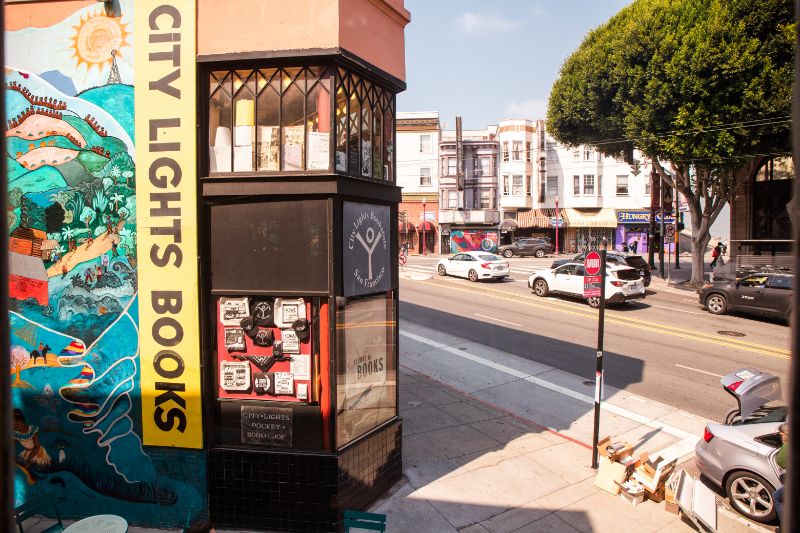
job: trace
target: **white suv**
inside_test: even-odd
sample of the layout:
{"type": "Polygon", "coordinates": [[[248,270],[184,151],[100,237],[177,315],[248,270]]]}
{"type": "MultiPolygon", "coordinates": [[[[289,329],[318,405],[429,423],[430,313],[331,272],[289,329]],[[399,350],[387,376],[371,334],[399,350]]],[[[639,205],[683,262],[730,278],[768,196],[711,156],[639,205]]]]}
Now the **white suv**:
{"type": "MultiPolygon", "coordinates": [[[[583,298],[583,289],[584,265],[580,263],[568,263],[555,268],[535,272],[528,278],[528,286],[533,289],[534,293],[541,297],[547,296],[550,292],[563,294],[583,298]]],[[[638,271],[632,267],[612,266],[607,266],[606,284],[605,291],[606,303],[610,304],[621,303],[634,299],[640,299],[645,298],[645,289],[643,281],[638,271]]],[[[587,303],[592,307],[598,307],[600,302],[599,297],[592,297],[587,299],[587,303]]]]}

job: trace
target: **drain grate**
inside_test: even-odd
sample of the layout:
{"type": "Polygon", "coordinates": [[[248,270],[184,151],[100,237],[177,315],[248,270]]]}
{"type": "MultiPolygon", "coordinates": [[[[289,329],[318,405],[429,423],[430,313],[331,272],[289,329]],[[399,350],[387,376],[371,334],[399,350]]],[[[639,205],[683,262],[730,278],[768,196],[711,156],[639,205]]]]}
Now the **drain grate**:
{"type": "Polygon", "coordinates": [[[743,337],[747,335],[745,334],[740,332],[728,330],[721,330],[717,332],[719,333],[718,334],[726,336],[737,337],[743,337]]]}

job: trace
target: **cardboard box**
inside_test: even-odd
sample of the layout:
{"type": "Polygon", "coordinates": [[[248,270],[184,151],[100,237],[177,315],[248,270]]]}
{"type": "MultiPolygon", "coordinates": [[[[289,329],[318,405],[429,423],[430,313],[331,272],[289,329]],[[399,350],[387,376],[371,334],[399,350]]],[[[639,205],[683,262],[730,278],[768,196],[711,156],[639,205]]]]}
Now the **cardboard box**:
{"type": "Polygon", "coordinates": [[[643,485],[648,492],[657,495],[660,491],[661,495],[659,501],[663,500],[663,492],[664,486],[667,480],[672,473],[677,463],[677,459],[667,462],[659,457],[656,461],[651,461],[645,452],[636,463],[636,466],[632,476],[643,485]]]}
{"type": "Polygon", "coordinates": [[[629,480],[624,483],[617,483],[620,490],[620,496],[627,501],[631,503],[635,506],[644,501],[645,497],[645,490],[637,481],[629,480]]]}
{"type": "Polygon", "coordinates": [[[606,457],[600,457],[598,469],[594,484],[595,486],[615,495],[619,494],[620,490],[619,485],[627,480],[629,473],[625,465],[612,461],[606,457]]]}
{"type": "Polygon", "coordinates": [[[629,443],[620,441],[620,442],[611,443],[609,435],[598,442],[598,455],[609,458],[610,460],[619,462],[623,459],[633,454],[633,446],[629,443]],[[607,448],[613,445],[616,449],[612,451],[607,448]]]}
{"type": "Polygon", "coordinates": [[[679,513],[680,515],[680,509],[677,503],[665,501],[665,510],[670,513],[678,515],[679,513]]]}

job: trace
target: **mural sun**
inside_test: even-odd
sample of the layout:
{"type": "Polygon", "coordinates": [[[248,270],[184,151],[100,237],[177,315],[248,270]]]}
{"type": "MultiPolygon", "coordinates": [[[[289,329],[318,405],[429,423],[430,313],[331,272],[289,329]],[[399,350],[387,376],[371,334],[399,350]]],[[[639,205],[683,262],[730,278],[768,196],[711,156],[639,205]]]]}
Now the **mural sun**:
{"type": "Polygon", "coordinates": [[[127,44],[128,32],[121,22],[121,17],[109,17],[102,13],[89,14],[86,18],[81,17],[80,23],[73,27],[75,34],[71,37],[74,56],[79,68],[83,63],[89,71],[96,66],[100,69],[112,61],[112,51],[118,51],[127,44]]]}

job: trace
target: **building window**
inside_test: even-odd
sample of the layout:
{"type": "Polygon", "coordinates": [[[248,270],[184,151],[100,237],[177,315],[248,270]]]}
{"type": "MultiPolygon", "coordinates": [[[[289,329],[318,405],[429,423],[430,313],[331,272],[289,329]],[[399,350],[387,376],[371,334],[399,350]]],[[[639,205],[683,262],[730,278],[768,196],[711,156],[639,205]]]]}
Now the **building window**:
{"type": "Polygon", "coordinates": [[[558,195],[558,180],[557,176],[547,176],[547,197],[553,198],[558,195]]]}
{"type": "Polygon", "coordinates": [[[522,150],[522,145],[521,141],[513,141],[512,148],[513,146],[513,160],[515,161],[519,161],[522,159],[521,148],[522,150]]]}
{"type": "Polygon", "coordinates": [[[618,175],[616,178],[616,196],[629,196],[628,181],[628,175],[618,175]]]}
{"type": "Polygon", "coordinates": [[[543,203],[545,201],[546,187],[546,179],[542,177],[540,177],[539,184],[539,200],[538,198],[539,203],[543,203]]]}
{"type": "Polygon", "coordinates": [[[420,168],[420,186],[427,187],[431,186],[431,169],[428,167],[420,168]]]}
{"type": "Polygon", "coordinates": [[[450,158],[447,158],[447,175],[452,176],[456,176],[457,174],[457,162],[456,158],[452,157],[448,157],[450,158]]]}
{"type": "Polygon", "coordinates": [[[513,175],[512,191],[512,195],[517,196],[523,196],[523,175],[513,175]]]}
{"type": "Polygon", "coordinates": [[[509,176],[510,175],[503,175],[503,195],[506,196],[510,195],[509,176]]]}
{"type": "Polygon", "coordinates": [[[420,153],[427,153],[425,154],[431,153],[431,135],[420,135],[420,148],[419,146],[420,153]]]}
{"type": "Polygon", "coordinates": [[[532,158],[531,149],[531,142],[527,141],[529,142],[526,142],[526,150],[525,148],[526,156],[526,160],[527,162],[531,162],[532,158]]]}
{"type": "Polygon", "coordinates": [[[458,191],[453,190],[449,190],[448,193],[448,208],[453,209],[457,208],[458,206],[458,191]]]}
{"type": "Polygon", "coordinates": [[[526,195],[531,197],[532,193],[531,188],[532,184],[531,180],[531,176],[527,175],[529,176],[526,176],[526,195]]]}
{"type": "Polygon", "coordinates": [[[597,191],[598,196],[602,196],[603,192],[603,176],[598,174],[597,179],[597,185],[598,193],[597,191]]]}
{"type": "Polygon", "coordinates": [[[586,161],[593,161],[595,158],[595,152],[593,147],[589,146],[584,146],[583,151],[583,160],[586,161]]]}
{"type": "Polygon", "coordinates": [[[440,202],[440,209],[446,209],[447,207],[447,197],[444,190],[440,190],[439,192],[440,202]]]}
{"type": "Polygon", "coordinates": [[[574,175],[573,178],[573,195],[575,196],[579,196],[581,192],[580,191],[580,176],[578,175],[574,175]]]}
{"type": "Polygon", "coordinates": [[[489,156],[481,156],[479,159],[479,166],[480,164],[479,172],[479,176],[489,176],[493,175],[492,162],[492,158],[489,156]]]}
{"type": "Polygon", "coordinates": [[[508,145],[508,141],[504,141],[503,144],[503,161],[505,162],[509,161],[508,145]]]}
{"type": "Polygon", "coordinates": [[[577,147],[573,149],[572,154],[572,158],[573,162],[579,162],[581,159],[581,152],[580,147],[577,147]]]}
{"type": "Polygon", "coordinates": [[[583,195],[595,195],[595,179],[594,175],[584,175],[583,190],[583,195]]]}
{"type": "Polygon", "coordinates": [[[491,209],[491,191],[488,189],[481,189],[480,196],[480,209],[491,209]]]}

